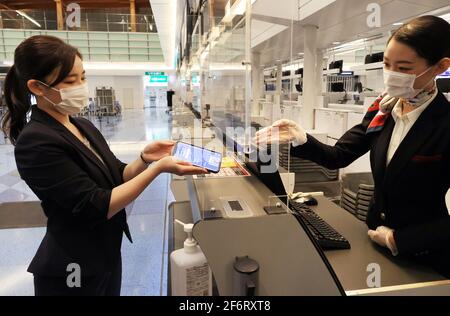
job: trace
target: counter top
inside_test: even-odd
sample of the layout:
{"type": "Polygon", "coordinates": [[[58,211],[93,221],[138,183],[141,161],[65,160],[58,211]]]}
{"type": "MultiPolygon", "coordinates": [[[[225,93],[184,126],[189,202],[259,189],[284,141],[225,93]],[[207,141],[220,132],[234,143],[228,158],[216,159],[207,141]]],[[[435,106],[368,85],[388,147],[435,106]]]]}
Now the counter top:
{"type": "Polygon", "coordinates": [[[428,268],[408,261],[393,257],[387,249],[378,246],[371,241],[367,234],[368,229],[365,223],[359,220],[353,215],[341,208],[324,197],[316,197],[319,203],[317,207],[312,207],[322,218],[344,236],[351,243],[351,249],[347,250],[337,250],[325,251],[325,255],[330,262],[340,281],[346,291],[353,290],[367,289],[368,265],[374,263],[379,265],[381,273],[381,287],[447,280],[443,276],[428,268]]]}
{"type": "MultiPolygon", "coordinates": [[[[424,266],[392,256],[387,249],[379,247],[370,240],[367,234],[368,229],[365,223],[359,220],[349,213],[324,197],[317,197],[318,206],[312,207],[323,219],[348,239],[351,245],[351,249],[325,251],[324,253],[341,283],[345,291],[362,291],[373,290],[367,285],[367,280],[371,272],[371,264],[379,265],[381,275],[381,288],[394,286],[401,287],[406,285],[416,287],[420,284],[433,284],[437,282],[441,285],[448,286],[450,282],[436,272],[424,266]]],[[[255,217],[268,216],[262,207],[274,203],[270,190],[255,177],[194,180],[201,209],[208,209],[212,207],[221,209],[219,198],[225,196],[238,196],[244,199],[252,210],[255,217]]]]}
{"type": "Polygon", "coordinates": [[[325,108],[321,107],[316,107],[315,110],[330,111],[334,112],[347,113],[357,113],[361,114],[364,113],[364,109],[363,105],[354,105],[334,104],[329,104],[329,107],[325,108]]]}

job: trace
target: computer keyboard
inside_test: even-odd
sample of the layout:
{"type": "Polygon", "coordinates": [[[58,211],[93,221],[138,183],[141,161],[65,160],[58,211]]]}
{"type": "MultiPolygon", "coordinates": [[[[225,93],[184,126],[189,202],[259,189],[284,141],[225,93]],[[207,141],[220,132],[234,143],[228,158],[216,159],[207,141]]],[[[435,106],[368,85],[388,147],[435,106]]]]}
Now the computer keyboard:
{"type": "Polygon", "coordinates": [[[294,212],[295,215],[301,217],[314,237],[318,242],[322,249],[326,250],[341,249],[349,249],[351,248],[350,244],[346,238],[339,233],[311,209],[303,203],[299,203],[291,200],[289,202],[290,207],[294,212]]]}

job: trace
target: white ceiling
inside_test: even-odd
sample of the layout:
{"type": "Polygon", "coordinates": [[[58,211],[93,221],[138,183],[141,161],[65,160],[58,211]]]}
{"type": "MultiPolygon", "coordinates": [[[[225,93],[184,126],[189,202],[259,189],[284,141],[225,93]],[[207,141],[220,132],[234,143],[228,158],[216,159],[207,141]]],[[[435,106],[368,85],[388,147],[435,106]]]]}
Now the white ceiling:
{"type": "Polygon", "coordinates": [[[165,64],[169,67],[173,68],[175,59],[175,47],[180,35],[179,32],[182,13],[185,6],[185,0],[149,0],[155,18],[155,22],[157,26],[160,43],[164,56],[165,64]]]}
{"type": "Polygon", "coordinates": [[[368,16],[367,5],[374,2],[373,0],[313,0],[285,0],[276,2],[272,0],[257,0],[253,7],[253,11],[255,22],[252,23],[252,46],[254,50],[261,53],[261,63],[270,64],[278,59],[287,60],[291,59],[290,44],[292,35],[293,41],[293,48],[292,55],[296,57],[298,52],[303,52],[303,33],[302,26],[309,24],[318,26],[318,47],[323,49],[332,47],[335,41],[344,42],[380,34],[387,35],[390,30],[395,29],[394,22],[405,21],[420,15],[442,8],[447,8],[440,15],[446,12],[450,12],[450,0],[379,0],[375,2],[381,6],[381,28],[369,28],[366,21],[368,16]],[[293,25],[293,34],[290,30],[279,26],[289,26],[290,21],[293,25]],[[296,5],[299,10],[297,15],[293,12],[296,5]],[[274,32],[275,27],[279,27],[278,32],[274,32]]]}
{"type": "Polygon", "coordinates": [[[262,21],[256,20],[252,20],[252,48],[262,43],[268,39],[280,33],[288,28],[288,26],[277,24],[262,21]]]}
{"type": "Polygon", "coordinates": [[[262,15],[275,18],[279,18],[289,20],[293,19],[298,21],[298,12],[299,14],[298,5],[298,0],[280,0],[276,1],[272,0],[257,0],[252,7],[252,14],[262,15]]]}
{"type": "MultiPolygon", "coordinates": [[[[272,64],[279,59],[287,61],[304,51],[303,44],[303,25],[311,24],[318,26],[318,48],[324,49],[332,47],[334,41],[344,42],[380,34],[387,35],[389,31],[395,28],[392,23],[402,21],[406,21],[414,17],[446,7],[445,12],[439,12],[440,15],[450,11],[450,0],[375,0],[381,7],[381,27],[372,29],[367,26],[366,20],[370,12],[367,11],[367,4],[376,2],[372,0],[257,0],[252,7],[252,47],[255,52],[261,52],[261,64],[272,64]],[[291,53],[291,37],[293,41],[291,53]]],[[[149,0],[154,13],[161,45],[167,66],[172,67],[175,56],[175,48],[180,36],[179,32],[182,15],[187,0],[149,0]],[[177,12],[173,11],[176,4],[177,12]]],[[[239,48],[243,45],[238,43],[239,48]]]]}

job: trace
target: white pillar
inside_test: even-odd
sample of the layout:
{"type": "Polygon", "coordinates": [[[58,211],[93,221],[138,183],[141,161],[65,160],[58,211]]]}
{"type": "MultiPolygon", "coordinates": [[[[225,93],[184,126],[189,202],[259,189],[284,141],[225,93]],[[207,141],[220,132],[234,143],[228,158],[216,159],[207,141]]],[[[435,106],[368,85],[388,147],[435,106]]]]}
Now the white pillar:
{"type": "MultiPolygon", "coordinates": [[[[316,89],[316,98],[322,95],[322,91],[323,73],[323,52],[318,50],[316,56],[316,83],[315,81],[316,89]]],[[[319,103],[315,105],[319,106],[319,103]]]]}
{"type": "Polygon", "coordinates": [[[314,110],[316,97],[316,71],[317,31],[318,27],[313,25],[304,25],[304,67],[303,92],[302,115],[302,120],[300,122],[305,129],[313,129],[314,110]]]}
{"type": "Polygon", "coordinates": [[[246,82],[245,85],[245,127],[247,130],[245,134],[245,145],[250,144],[251,134],[251,116],[252,106],[251,102],[252,98],[252,91],[251,80],[252,76],[251,69],[251,56],[252,58],[251,49],[251,35],[252,13],[252,5],[251,0],[246,0],[245,27],[245,68],[246,66],[245,77],[246,82]]]}
{"type": "Polygon", "coordinates": [[[282,88],[282,64],[280,60],[278,63],[277,61],[277,69],[276,88],[276,93],[274,97],[274,103],[275,105],[279,105],[281,104],[282,88]]]}
{"type": "Polygon", "coordinates": [[[252,91],[252,96],[253,100],[252,105],[252,115],[259,115],[259,100],[262,96],[263,76],[263,70],[261,66],[260,60],[261,54],[258,52],[253,52],[252,55],[252,91]]]}

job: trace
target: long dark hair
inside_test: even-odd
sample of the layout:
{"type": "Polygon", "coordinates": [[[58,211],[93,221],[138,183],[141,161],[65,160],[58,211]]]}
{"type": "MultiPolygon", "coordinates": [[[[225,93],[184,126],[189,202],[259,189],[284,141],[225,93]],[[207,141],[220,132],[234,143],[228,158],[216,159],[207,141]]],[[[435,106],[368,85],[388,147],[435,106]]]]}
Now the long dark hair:
{"type": "Polygon", "coordinates": [[[9,70],[5,79],[4,88],[5,101],[8,109],[3,118],[2,125],[2,129],[5,134],[9,136],[11,143],[15,145],[19,135],[26,123],[26,117],[31,107],[31,93],[27,86],[28,80],[33,79],[39,80],[45,82],[46,77],[55,71],[59,72],[57,78],[52,82],[47,83],[52,87],[63,81],[72,70],[76,56],[82,57],[79,51],[62,40],[56,37],[50,36],[39,35],[28,38],[24,41],[16,48],[14,56],[14,64],[9,70]]]}
{"type": "Polygon", "coordinates": [[[393,39],[406,45],[414,49],[419,56],[427,60],[428,65],[433,65],[437,63],[442,59],[446,57],[450,57],[450,24],[443,19],[435,16],[428,15],[420,17],[414,19],[400,27],[391,37],[388,42],[388,43],[393,39]]]}

